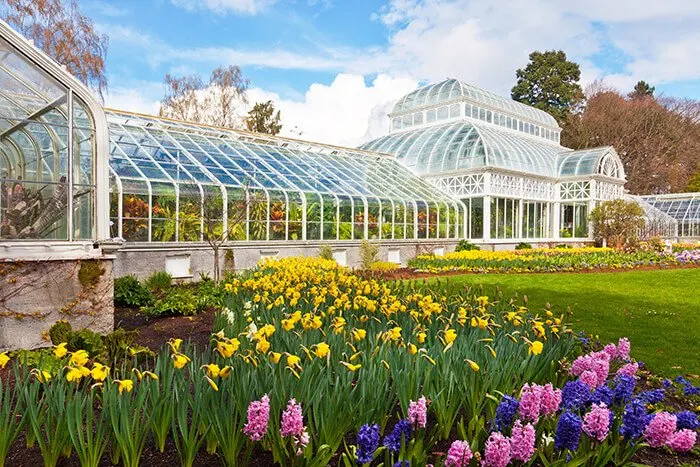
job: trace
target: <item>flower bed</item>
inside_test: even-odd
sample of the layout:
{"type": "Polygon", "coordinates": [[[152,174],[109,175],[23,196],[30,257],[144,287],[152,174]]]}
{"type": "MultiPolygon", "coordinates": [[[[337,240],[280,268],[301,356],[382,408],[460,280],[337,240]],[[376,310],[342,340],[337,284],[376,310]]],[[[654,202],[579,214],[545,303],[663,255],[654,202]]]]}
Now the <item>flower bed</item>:
{"type": "MultiPolygon", "coordinates": [[[[135,466],[150,438],[161,453],[171,439],[183,465],[190,466],[201,449],[218,455],[225,465],[242,465],[266,451],[280,465],[349,465],[383,461],[386,467],[402,460],[414,465],[476,465],[479,457],[488,465],[504,465],[538,458],[547,463],[625,464],[645,441],[684,452],[697,436],[692,414],[650,414],[659,403],[659,394],[634,394],[636,364],[629,360],[629,343],[625,340],[579,357],[582,346],[563,318],[545,310],[538,312],[483,296],[464,295],[463,290],[386,284],[357,276],[327,260],[293,258],[266,262],[248,277],[232,280],[223,286],[228,309],[218,315],[209,349],[195,349],[175,338],[153,358],[130,351],[114,362],[93,362],[83,350],[68,352],[65,344],[56,345],[51,358],[29,366],[13,361],[15,385],[0,389],[0,464],[19,432],[38,446],[47,466],[73,450],[82,465],[96,465],[107,455],[123,465],[135,466]],[[450,448],[446,454],[438,452],[441,445],[450,448]]],[[[679,382],[685,392],[698,391],[691,383],[679,382]]]]}
{"type": "Polygon", "coordinates": [[[700,249],[696,249],[692,250],[683,250],[674,254],[677,261],[681,263],[692,264],[700,264],[700,249]]]}
{"type": "Polygon", "coordinates": [[[700,242],[677,242],[679,243],[674,243],[672,246],[672,250],[675,254],[676,253],[688,250],[696,250],[700,249],[700,242]]]}
{"type": "MultiPolygon", "coordinates": [[[[636,267],[677,265],[682,263],[676,256],[653,251],[623,251],[606,248],[583,247],[566,249],[562,248],[503,251],[487,251],[477,250],[448,253],[443,256],[423,255],[409,261],[409,266],[420,271],[434,273],[449,271],[459,271],[484,273],[493,272],[503,273],[514,272],[559,272],[588,271],[600,269],[631,269],[636,267]]],[[[689,262],[700,264],[699,258],[689,262]]]]}

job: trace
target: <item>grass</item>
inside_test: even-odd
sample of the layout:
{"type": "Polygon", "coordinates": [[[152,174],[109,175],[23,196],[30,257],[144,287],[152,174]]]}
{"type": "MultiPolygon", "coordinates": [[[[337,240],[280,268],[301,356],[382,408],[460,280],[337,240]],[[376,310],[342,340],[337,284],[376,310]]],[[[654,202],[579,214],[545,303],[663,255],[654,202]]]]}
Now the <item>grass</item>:
{"type": "Polygon", "coordinates": [[[549,302],[554,312],[564,312],[569,308],[574,313],[573,322],[576,329],[598,336],[604,342],[612,342],[623,336],[630,337],[633,357],[644,362],[652,371],[670,377],[681,373],[692,376],[700,374],[700,268],[684,269],[603,273],[503,274],[487,274],[455,276],[449,278],[450,282],[455,281],[474,287],[483,286],[486,294],[493,297],[500,289],[506,298],[514,296],[517,291],[519,300],[527,294],[530,310],[542,309],[549,302]]]}

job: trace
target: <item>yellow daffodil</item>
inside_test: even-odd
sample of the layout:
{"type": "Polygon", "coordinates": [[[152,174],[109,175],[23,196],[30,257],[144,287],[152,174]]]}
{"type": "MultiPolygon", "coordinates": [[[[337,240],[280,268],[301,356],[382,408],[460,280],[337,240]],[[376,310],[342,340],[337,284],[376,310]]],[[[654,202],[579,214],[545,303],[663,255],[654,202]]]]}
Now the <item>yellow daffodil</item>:
{"type": "Polygon", "coordinates": [[[173,353],[178,353],[180,347],[182,343],[182,339],[176,338],[178,339],[171,338],[167,343],[171,348],[173,353]]]}
{"type": "Polygon", "coordinates": [[[418,343],[422,344],[425,342],[427,335],[426,333],[421,331],[416,335],[418,342],[418,343]]]}
{"type": "Polygon", "coordinates": [[[64,357],[67,353],[67,344],[68,343],[64,342],[55,346],[53,350],[54,355],[58,358],[60,358],[64,357]]]}
{"type": "Polygon", "coordinates": [[[148,371],[144,371],[143,374],[144,377],[148,377],[153,380],[159,380],[159,379],[158,375],[152,372],[148,371]]]}
{"type": "Polygon", "coordinates": [[[44,383],[49,381],[52,377],[51,373],[48,373],[50,372],[44,370],[40,370],[35,368],[31,372],[37,379],[40,383],[44,383]]]}
{"type": "Polygon", "coordinates": [[[219,391],[218,385],[210,378],[208,376],[204,376],[205,379],[213,390],[217,392],[219,391]]]}
{"type": "Polygon", "coordinates": [[[267,340],[263,338],[258,341],[256,345],[256,350],[261,353],[266,354],[270,348],[270,344],[267,340]]]}
{"type": "Polygon", "coordinates": [[[296,368],[300,369],[301,368],[300,363],[301,359],[297,356],[292,354],[286,354],[287,367],[288,366],[292,368],[296,368]]]}
{"type": "Polygon", "coordinates": [[[219,365],[214,363],[209,363],[211,364],[203,365],[201,368],[205,369],[207,374],[210,378],[216,378],[218,377],[221,370],[220,369],[219,365]]]}
{"type": "Polygon", "coordinates": [[[401,338],[401,336],[402,328],[397,326],[393,328],[386,332],[388,336],[392,341],[396,341],[401,338]]]}
{"type": "Polygon", "coordinates": [[[225,366],[220,370],[219,375],[219,376],[225,379],[229,377],[231,373],[232,369],[233,368],[229,366],[225,366]]]}
{"type": "Polygon", "coordinates": [[[271,362],[275,364],[279,363],[279,362],[281,358],[282,354],[278,352],[271,352],[269,356],[271,362]]]}
{"type": "Polygon", "coordinates": [[[114,382],[118,385],[118,389],[120,396],[124,391],[128,392],[131,392],[133,388],[134,383],[133,380],[129,379],[124,379],[126,380],[114,380],[114,382]]]}
{"type": "Polygon", "coordinates": [[[295,322],[291,319],[284,319],[281,321],[283,329],[288,332],[292,330],[295,326],[295,322]]]}
{"type": "Polygon", "coordinates": [[[444,334],[445,338],[445,342],[448,344],[452,344],[455,340],[457,335],[456,331],[453,329],[447,329],[444,334]]]}
{"type": "Polygon", "coordinates": [[[180,369],[184,368],[185,364],[186,366],[191,360],[187,355],[179,353],[174,353],[172,356],[173,360],[173,364],[175,368],[180,369]]]}
{"type": "Polygon", "coordinates": [[[412,343],[409,343],[408,346],[408,352],[410,355],[414,355],[416,354],[418,350],[416,345],[412,343]]]}
{"type": "Polygon", "coordinates": [[[367,333],[366,330],[362,329],[353,329],[352,331],[352,335],[353,339],[357,342],[361,341],[365,338],[367,333]]]}
{"type": "Polygon", "coordinates": [[[543,349],[543,343],[539,341],[536,341],[532,342],[528,342],[528,354],[540,355],[542,353],[543,349]]]}
{"type": "Polygon", "coordinates": [[[236,338],[221,341],[217,341],[216,348],[217,352],[224,358],[230,358],[237,351],[240,346],[240,341],[236,338]]]}
{"type": "Polygon", "coordinates": [[[339,362],[342,364],[349,370],[353,372],[355,372],[360,369],[362,365],[360,364],[352,364],[345,362],[339,362]]]}
{"type": "Polygon", "coordinates": [[[475,362],[469,359],[465,359],[466,363],[467,361],[470,367],[474,372],[478,372],[480,369],[479,365],[475,362]]]}
{"type": "Polygon", "coordinates": [[[66,367],[68,370],[66,374],[66,380],[69,382],[78,382],[81,378],[90,374],[90,370],[85,367],[79,366],[77,367],[66,367]],[[85,373],[87,370],[87,374],[85,373]]]}
{"type": "Polygon", "coordinates": [[[226,283],[224,287],[227,293],[228,292],[232,292],[234,287],[233,286],[231,283],[226,283]]]}
{"type": "Polygon", "coordinates": [[[87,351],[81,349],[71,354],[70,363],[77,366],[83,366],[87,363],[89,359],[89,355],[87,351]]]}
{"type": "Polygon", "coordinates": [[[330,348],[328,344],[324,342],[321,342],[315,346],[314,354],[319,358],[324,358],[329,354],[330,348]]]}
{"type": "Polygon", "coordinates": [[[110,368],[97,362],[95,362],[91,371],[91,375],[94,380],[99,381],[104,381],[110,372],[110,368]]]}
{"type": "Polygon", "coordinates": [[[6,368],[5,367],[10,360],[10,358],[7,354],[7,352],[4,352],[0,353],[0,369],[6,368]]]}

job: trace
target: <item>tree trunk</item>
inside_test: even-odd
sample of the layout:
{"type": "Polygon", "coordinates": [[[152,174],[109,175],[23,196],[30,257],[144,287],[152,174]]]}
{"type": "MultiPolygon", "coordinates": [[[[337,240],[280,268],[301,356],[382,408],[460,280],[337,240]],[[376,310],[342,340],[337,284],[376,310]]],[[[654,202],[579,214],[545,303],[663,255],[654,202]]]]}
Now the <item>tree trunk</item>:
{"type": "Polygon", "coordinates": [[[217,247],[213,248],[214,260],[214,280],[215,284],[218,284],[219,280],[220,271],[219,260],[219,249],[220,248],[217,247]]]}

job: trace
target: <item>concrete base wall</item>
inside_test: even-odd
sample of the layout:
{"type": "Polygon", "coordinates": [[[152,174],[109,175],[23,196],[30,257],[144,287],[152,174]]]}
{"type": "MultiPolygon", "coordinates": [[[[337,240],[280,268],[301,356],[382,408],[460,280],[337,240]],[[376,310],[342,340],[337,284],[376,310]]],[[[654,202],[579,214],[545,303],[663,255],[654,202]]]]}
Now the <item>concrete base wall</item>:
{"type": "MultiPolygon", "coordinates": [[[[119,277],[131,274],[143,279],[154,272],[166,270],[175,278],[187,280],[199,280],[200,274],[213,275],[213,252],[207,245],[187,243],[156,244],[152,243],[127,243],[117,252],[114,267],[114,276],[119,277]]],[[[340,242],[275,242],[235,244],[222,249],[220,262],[221,270],[240,270],[253,268],[261,258],[269,256],[283,257],[300,256],[318,256],[322,245],[330,245],[337,257],[345,257],[347,267],[358,267],[360,263],[360,242],[340,242]],[[233,261],[230,253],[226,253],[229,249],[232,253],[233,261]]],[[[430,241],[406,241],[372,242],[380,246],[377,261],[389,261],[391,255],[395,257],[397,250],[401,266],[406,266],[409,259],[421,254],[433,252],[437,249],[446,252],[454,251],[458,242],[454,240],[432,240],[430,241]]]]}
{"type": "Polygon", "coordinates": [[[114,317],[113,294],[113,264],[110,258],[101,257],[96,259],[25,261],[0,261],[0,351],[12,350],[21,348],[28,349],[51,345],[48,332],[52,325],[59,320],[67,320],[74,329],[88,328],[101,333],[107,333],[113,330],[114,317]]]}

